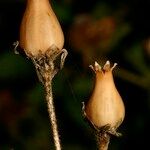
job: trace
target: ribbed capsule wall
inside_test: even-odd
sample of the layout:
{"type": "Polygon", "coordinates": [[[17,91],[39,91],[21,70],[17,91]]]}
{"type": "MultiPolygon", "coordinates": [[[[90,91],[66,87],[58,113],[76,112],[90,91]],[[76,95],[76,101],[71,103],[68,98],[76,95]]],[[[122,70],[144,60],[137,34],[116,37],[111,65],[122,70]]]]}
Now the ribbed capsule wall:
{"type": "Polygon", "coordinates": [[[64,36],[60,25],[55,14],[54,13],[51,6],[49,2],[49,0],[27,0],[27,3],[25,12],[21,23],[20,32],[20,47],[25,50],[25,52],[28,56],[33,55],[31,56],[36,56],[40,54],[44,54],[49,48],[55,46],[60,50],[63,48],[64,42],[64,36]]]}
{"type": "Polygon", "coordinates": [[[100,67],[99,64],[95,63],[95,65],[93,68],[93,69],[95,72],[95,84],[92,95],[87,104],[85,108],[85,110],[87,117],[95,126],[100,127],[104,126],[108,124],[112,127],[115,127],[120,121],[120,124],[123,120],[125,115],[125,110],[123,102],[121,97],[117,89],[116,88],[113,77],[112,71],[115,66],[114,65],[111,69],[110,64],[108,60],[107,62],[103,68],[100,67]]]}

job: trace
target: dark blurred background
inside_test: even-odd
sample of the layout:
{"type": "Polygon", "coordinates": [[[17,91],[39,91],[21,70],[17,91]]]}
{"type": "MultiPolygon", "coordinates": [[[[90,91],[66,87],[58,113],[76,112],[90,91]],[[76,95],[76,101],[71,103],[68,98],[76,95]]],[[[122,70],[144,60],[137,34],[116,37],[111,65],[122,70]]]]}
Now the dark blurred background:
{"type": "MultiPolygon", "coordinates": [[[[120,138],[112,137],[109,150],[141,150],[148,149],[149,145],[149,139],[150,115],[150,18],[150,0],[139,0],[88,0],[84,1],[78,0],[52,0],[52,5],[61,23],[65,36],[65,47],[69,52],[64,69],[59,72],[55,78],[53,84],[53,91],[59,129],[62,145],[64,150],[92,150],[96,149],[95,138],[87,123],[83,121],[81,110],[82,106],[80,102],[88,100],[92,91],[93,83],[93,75],[88,66],[96,61],[103,65],[107,59],[113,63],[117,62],[118,66],[114,72],[115,83],[124,101],[126,109],[126,116],[124,121],[119,130],[124,135],[120,138]]],[[[33,65],[30,60],[19,55],[14,55],[12,43],[19,39],[19,28],[21,20],[25,7],[25,0],[0,0],[0,150],[43,150],[54,149],[52,136],[50,129],[46,103],[45,102],[43,87],[39,82],[33,65]]]]}

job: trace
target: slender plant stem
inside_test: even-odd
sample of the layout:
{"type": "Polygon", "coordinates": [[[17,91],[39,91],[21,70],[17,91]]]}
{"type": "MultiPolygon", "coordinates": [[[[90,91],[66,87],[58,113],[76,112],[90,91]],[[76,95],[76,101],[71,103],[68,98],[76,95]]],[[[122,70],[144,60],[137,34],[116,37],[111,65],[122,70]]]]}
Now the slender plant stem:
{"type": "MultiPolygon", "coordinates": [[[[51,47],[43,54],[42,53],[37,56],[33,56],[33,55],[28,53],[28,57],[31,58],[32,61],[34,65],[40,82],[44,85],[46,94],[46,99],[49,116],[51,124],[53,135],[53,136],[55,147],[56,150],[61,150],[61,146],[60,141],[57,124],[56,114],[55,113],[55,109],[53,101],[52,86],[52,80],[59,70],[62,69],[65,61],[65,59],[68,53],[66,49],[62,49],[61,51],[57,48],[58,47],[54,45],[51,47]],[[54,62],[57,58],[57,57],[61,55],[60,66],[61,67],[55,66],[54,62]]],[[[14,50],[16,54],[19,54],[17,50],[17,48],[19,44],[18,40],[17,42],[14,43],[14,50]]]]}
{"type": "Polygon", "coordinates": [[[50,120],[53,134],[54,142],[56,150],[61,150],[61,146],[59,136],[57,124],[56,114],[55,113],[55,109],[53,101],[52,86],[52,80],[49,75],[49,72],[47,75],[45,72],[45,86],[44,84],[46,93],[46,99],[48,110],[50,120]]]}
{"type": "Polygon", "coordinates": [[[36,69],[37,74],[40,82],[44,85],[46,95],[46,99],[49,116],[50,119],[53,136],[55,147],[56,150],[61,150],[61,147],[60,140],[58,132],[57,121],[56,117],[54,104],[53,100],[52,87],[52,80],[59,70],[63,67],[65,59],[68,53],[64,48],[60,53],[57,48],[58,47],[54,47],[49,49],[48,49],[45,55],[38,55],[40,56],[36,58],[32,57],[31,58],[36,69]],[[55,66],[54,62],[59,55],[61,55],[60,68],[60,69],[55,66]]]}
{"type": "Polygon", "coordinates": [[[110,136],[106,133],[102,134],[97,136],[97,140],[98,150],[108,150],[109,140],[110,142],[110,136]]]}
{"type": "Polygon", "coordinates": [[[57,72],[54,67],[54,63],[52,62],[46,63],[47,60],[46,57],[42,57],[44,58],[38,59],[41,61],[38,61],[34,59],[32,59],[33,62],[35,66],[37,73],[38,76],[40,81],[43,83],[45,90],[46,95],[46,99],[48,111],[50,121],[53,135],[54,142],[55,148],[57,150],[61,150],[61,146],[58,132],[57,121],[56,117],[54,104],[53,100],[52,87],[52,80],[55,75],[57,72]]]}

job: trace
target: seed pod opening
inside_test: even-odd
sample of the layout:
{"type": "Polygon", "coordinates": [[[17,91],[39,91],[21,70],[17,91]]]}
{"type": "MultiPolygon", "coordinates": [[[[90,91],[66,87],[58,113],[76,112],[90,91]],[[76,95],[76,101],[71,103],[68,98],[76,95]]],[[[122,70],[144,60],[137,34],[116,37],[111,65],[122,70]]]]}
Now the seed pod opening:
{"type": "Polygon", "coordinates": [[[49,0],[27,0],[26,10],[25,11],[22,21],[20,29],[20,46],[25,52],[28,56],[32,55],[33,56],[37,56],[40,54],[45,54],[46,51],[51,47],[55,47],[60,51],[62,50],[64,43],[64,36],[60,25],[55,14],[54,13],[51,6],[49,2],[49,0]]]}
{"type": "Polygon", "coordinates": [[[103,68],[96,62],[95,62],[94,66],[90,66],[95,73],[95,84],[92,95],[90,99],[87,103],[85,107],[85,111],[87,119],[95,126],[99,128],[108,125],[112,128],[116,128],[120,125],[124,118],[125,114],[125,110],[124,105],[122,99],[115,86],[112,72],[116,65],[115,63],[113,67],[110,67],[110,63],[111,62],[107,61],[103,68]]]}

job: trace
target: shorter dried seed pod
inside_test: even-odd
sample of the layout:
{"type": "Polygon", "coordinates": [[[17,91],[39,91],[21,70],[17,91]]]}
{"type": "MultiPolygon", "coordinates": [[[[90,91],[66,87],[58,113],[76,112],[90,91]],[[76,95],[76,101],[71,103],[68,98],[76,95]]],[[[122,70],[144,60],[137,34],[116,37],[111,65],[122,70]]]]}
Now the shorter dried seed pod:
{"type": "Polygon", "coordinates": [[[120,125],[124,118],[125,114],[125,110],[124,105],[122,99],[115,86],[113,78],[112,71],[115,67],[116,66],[116,62],[113,67],[110,67],[110,63],[108,60],[102,69],[96,61],[94,66],[90,66],[95,73],[96,74],[95,85],[92,95],[90,99],[85,107],[84,111],[87,119],[98,129],[100,129],[104,127],[105,126],[109,126],[109,132],[113,134],[116,134],[115,129],[120,125]]]}
{"type": "MultiPolygon", "coordinates": [[[[60,25],[55,15],[49,2],[49,0],[27,0],[27,4],[26,8],[22,21],[20,29],[20,46],[25,52],[29,57],[32,56],[36,57],[37,56],[40,54],[45,54],[45,53],[48,49],[52,47],[52,49],[58,49],[58,51],[61,51],[63,47],[64,43],[64,36],[60,25]]],[[[54,51],[50,52],[48,53],[54,53],[52,52],[54,51]]]]}

